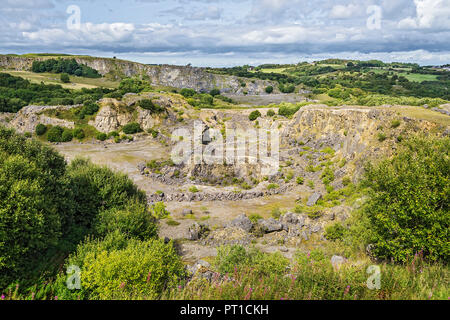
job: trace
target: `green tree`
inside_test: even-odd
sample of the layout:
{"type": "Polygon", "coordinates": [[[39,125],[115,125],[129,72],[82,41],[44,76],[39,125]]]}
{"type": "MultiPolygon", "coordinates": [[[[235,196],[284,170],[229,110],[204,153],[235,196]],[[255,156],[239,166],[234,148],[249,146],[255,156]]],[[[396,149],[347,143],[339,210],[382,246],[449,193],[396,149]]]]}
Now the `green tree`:
{"type": "MultiPolygon", "coordinates": [[[[372,253],[382,259],[391,259],[401,262],[406,261],[420,251],[430,260],[449,261],[450,248],[448,244],[450,228],[450,210],[449,206],[450,184],[450,137],[416,137],[404,142],[393,158],[385,160],[378,164],[368,165],[363,185],[368,188],[369,199],[365,204],[358,219],[363,226],[368,229],[363,238],[366,244],[372,244],[372,253]]],[[[362,230],[355,227],[355,230],[362,230]]]]}
{"type": "Polygon", "coordinates": [[[261,117],[261,115],[260,111],[256,110],[254,111],[252,111],[249,116],[249,120],[252,121],[256,120],[257,118],[261,117]]]}
{"type": "Polygon", "coordinates": [[[42,124],[38,124],[35,129],[35,131],[36,135],[41,136],[45,134],[47,130],[47,127],[46,126],[42,124]]]}
{"type": "Polygon", "coordinates": [[[60,80],[64,83],[70,83],[70,79],[69,74],[65,73],[62,73],[60,76],[60,80]]]}
{"type": "Polygon", "coordinates": [[[50,142],[61,142],[62,140],[62,135],[64,131],[64,130],[62,127],[58,126],[54,126],[49,129],[47,135],[47,140],[50,142]]]}

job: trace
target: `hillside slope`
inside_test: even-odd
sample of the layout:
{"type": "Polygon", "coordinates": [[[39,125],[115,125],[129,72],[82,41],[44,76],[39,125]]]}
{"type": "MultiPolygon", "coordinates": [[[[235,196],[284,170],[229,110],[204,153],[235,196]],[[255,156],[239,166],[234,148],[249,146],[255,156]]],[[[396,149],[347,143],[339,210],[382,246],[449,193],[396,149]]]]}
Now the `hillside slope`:
{"type": "Polygon", "coordinates": [[[39,61],[58,58],[67,59],[74,59],[80,64],[84,64],[96,70],[102,75],[108,78],[117,80],[127,77],[139,76],[145,78],[150,78],[152,85],[173,87],[178,88],[190,88],[202,92],[210,91],[215,88],[221,89],[221,93],[259,95],[266,95],[265,88],[270,85],[277,87],[271,81],[253,80],[231,76],[211,74],[201,68],[186,66],[160,65],[147,65],[135,62],[117,59],[92,57],[88,56],[56,56],[26,55],[22,56],[10,55],[0,55],[0,68],[18,71],[27,71],[31,70],[32,63],[37,60],[39,61]]]}

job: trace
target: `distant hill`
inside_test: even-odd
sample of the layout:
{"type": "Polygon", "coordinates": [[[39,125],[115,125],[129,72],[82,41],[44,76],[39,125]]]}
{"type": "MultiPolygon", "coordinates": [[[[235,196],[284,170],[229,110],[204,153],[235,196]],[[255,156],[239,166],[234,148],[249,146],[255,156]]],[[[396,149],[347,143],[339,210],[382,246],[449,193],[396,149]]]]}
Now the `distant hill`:
{"type": "Polygon", "coordinates": [[[254,80],[225,75],[220,75],[209,73],[205,69],[188,66],[158,65],[147,65],[135,62],[118,59],[71,55],[45,54],[36,54],[14,55],[10,54],[8,55],[0,55],[0,68],[18,71],[31,71],[32,65],[34,61],[42,61],[50,59],[75,59],[78,64],[83,64],[98,71],[102,76],[112,80],[120,80],[127,77],[138,76],[148,80],[154,85],[166,86],[178,88],[190,88],[200,92],[208,92],[213,89],[220,89],[222,93],[237,94],[262,95],[266,94],[265,89],[269,85],[276,86],[272,81],[264,80],[254,80]]]}

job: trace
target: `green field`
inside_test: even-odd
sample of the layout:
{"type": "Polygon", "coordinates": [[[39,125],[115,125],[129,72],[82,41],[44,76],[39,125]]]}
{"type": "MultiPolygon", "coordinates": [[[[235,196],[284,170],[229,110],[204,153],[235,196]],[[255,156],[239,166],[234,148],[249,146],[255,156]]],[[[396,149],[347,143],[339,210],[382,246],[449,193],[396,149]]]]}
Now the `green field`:
{"type": "Polygon", "coordinates": [[[56,84],[60,85],[65,88],[70,89],[79,89],[86,88],[90,89],[100,87],[115,89],[119,86],[119,81],[111,81],[104,78],[89,78],[73,76],[70,76],[71,83],[62,83],[60,80],[60,74],[46,73],[35,73],[27,71],[22,71],[0,70],[13,76],[21,77],[30,81],[33,83],[56,84]]]}
{"type": "MultiPolygon", "coordinates": [[[[399,76],[403,76],[409,80],[409,81],[414,82],[433,81],[437,81],[437,75],[427,74],[412,73],[404,72],[397,72],[395,73],[399,76]]],[[[376,73],[381,74],[389,72],[387,69],[383,69],[371,68],[370,71],[376,73]]],[[[399,69],[397,70],[407,71],[407,70],[403,68],[404,69],[399,69]]]]}

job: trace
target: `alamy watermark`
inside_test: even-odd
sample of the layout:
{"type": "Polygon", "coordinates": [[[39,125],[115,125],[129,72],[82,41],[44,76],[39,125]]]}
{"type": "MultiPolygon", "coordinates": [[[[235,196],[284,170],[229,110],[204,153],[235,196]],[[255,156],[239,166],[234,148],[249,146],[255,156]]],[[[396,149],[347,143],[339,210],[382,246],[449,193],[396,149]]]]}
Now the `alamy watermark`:
{"type": "Polygon", "coordinates": [[[66,13],[70,15],[66,22],[67,28],[69,30],[80,30],[81,26],[81,10],[79,6],[75,5],[71,5],[67,7],[66,13]]]}
{"type": "Polygon", "coordinates": [[[371,275],[370,276],[366,282],[367,288],[371,290],[377,290],[381,289],[381,268],[377,265],[372,265],[367,268],[366,273],[371,275]]]}

